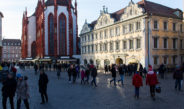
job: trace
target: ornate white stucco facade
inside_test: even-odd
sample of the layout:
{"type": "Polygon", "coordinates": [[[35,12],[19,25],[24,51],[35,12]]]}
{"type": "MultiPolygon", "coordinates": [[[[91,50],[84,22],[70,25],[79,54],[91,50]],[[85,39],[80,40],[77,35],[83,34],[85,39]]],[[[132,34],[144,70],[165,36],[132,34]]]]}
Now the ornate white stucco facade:
{"type": "MultiPolygon", "coordinates": [[[[182,22],[182,18],[180,15],[176,15],[176,12],[182,12],[179,10],[170,8],[171,13],[167,12],[169,10],[162,5],[151,2],[143,0],[134,4],[132,0],[128,5],[128,6],[114,13],[108,13],[107,8],[104,7],[103,11],[101,11],[99,18],[95,21],[91,23],[87,23],[87,20],[84,24],[80,34],[81,40],[81,54],[82,60],[81,64],[90,64],[92,63],[100,67],[104,67],[104,65],[117,64],[125,64],[127,65],[133,63],[140,63],[144,67],[148,67],[149,64],[154,66],[154,68],[163,63],[170,65],[180,64],[183,62],[172,62],[164,63],[164,55],[170,55],[168,61],[175,58],[170,54],[170,50],[174,54],[179,58],[180,58],[184,52],[178,49],[174,51],[174,49],[169,46],[163,53],[163,43],[159,41],[154,41],[155,33],[158,36],[163,37],[163,42],[165,35],[169,37],[168,43],[174,39],[171,33],[178,33],[181,34],[182,28],[183,27],[182,22]],[[163,31],[163,26],[160,25],[164,23],[164,20],[159,20],[159,18],[163,19],[169,19],[176,20],[178,25],[177,24],[178,31],[174,32],[170,26],[168,31],[163,31]],[[156,32],[154,27],[155,17],[158,21],[157,24],[159,28],[156,32]],[[155,7],[159,8],[163,11],[158,13],[155,9],[155,7]],[[155,44],[160,45],[155,51],[155,44]],[[154,56],[159,56],[158,61],[154,56]],[[179,31],[179,24],[181,29],[179,31]],[[165,13],[170,13],[168,14],[164,14],[165,13]]],[[[179,40],[182,39],[181,35],[177,36],[179,40]]],[[[167,26],[172,24],[174,22],[168,22],[167,26]]],[[[182,43],[177,42],[177,46],[182,43]]]]}

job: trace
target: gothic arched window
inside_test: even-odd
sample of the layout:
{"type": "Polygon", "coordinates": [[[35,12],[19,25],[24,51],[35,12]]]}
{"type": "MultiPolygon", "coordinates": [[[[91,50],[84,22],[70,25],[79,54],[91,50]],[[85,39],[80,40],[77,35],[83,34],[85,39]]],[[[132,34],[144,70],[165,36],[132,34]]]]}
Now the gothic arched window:
{"type": "Polygon", "coordinates": [[[49,55],[54,55],[54,18],[53,14],[50,14],[48,17],[48,45],[49,55]]]}
{"type": "Polygon", "coordinates": [[[66,17],[64,14],[60,14],[59,19],[59,54],[62,55],[62,56],[67,54],[66,51],[66,33],[67,29],[66,24],[67,24],[66,17]]]}

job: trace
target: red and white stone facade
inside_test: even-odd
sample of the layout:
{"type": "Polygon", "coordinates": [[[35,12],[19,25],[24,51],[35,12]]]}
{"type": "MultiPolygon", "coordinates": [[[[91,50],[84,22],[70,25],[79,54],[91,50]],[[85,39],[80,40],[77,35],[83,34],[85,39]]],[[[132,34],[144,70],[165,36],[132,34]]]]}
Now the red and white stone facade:
{"type": "Polygon", "coordinates": [[[75,0],[75,8],[72,4],[72,0],[47,0],[45,3],[45,0],[38,0],[37,6],[35,11],[33,15],[29,17],[27,15],[27,10],[24,12],[22,22],[22,57],[23,59],[28,58],[36,58],[53,57],[57,58],[63,56],[68,56],[73,57],[71,56],[79,54],[78,39],[78,34],[77,13],[77,3],[75,0]]]}

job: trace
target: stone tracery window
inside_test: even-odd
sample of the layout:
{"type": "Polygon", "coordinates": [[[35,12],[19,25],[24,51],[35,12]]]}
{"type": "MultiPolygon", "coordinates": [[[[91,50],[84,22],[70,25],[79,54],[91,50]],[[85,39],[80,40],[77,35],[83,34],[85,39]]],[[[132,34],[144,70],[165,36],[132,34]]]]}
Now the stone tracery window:
{"type": "Polygon", "coordinates": [[[66,55],[66,30],[67,32],[66,27],[66,16],[63,14],[62,13],[59,17],[59,54],[62,55],[66,55]]]}
{"type": "Polygon", "coordinates": [[[54,55],[54,51],[55,53],[54,48],[54,18],[53,14],[50,14],[48,17],[48,44],[49,42],[48,46],[49,45],[48,49],[49,51],[49,55],[54,55]]]}

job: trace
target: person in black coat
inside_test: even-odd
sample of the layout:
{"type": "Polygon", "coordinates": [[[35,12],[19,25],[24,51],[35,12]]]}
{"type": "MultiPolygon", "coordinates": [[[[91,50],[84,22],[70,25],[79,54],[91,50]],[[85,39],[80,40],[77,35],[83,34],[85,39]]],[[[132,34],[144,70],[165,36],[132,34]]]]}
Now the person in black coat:
{"type": "Polygon", "coordinates": [[[75,66],[73,66],[72,70],[73,82],[74,84],[76,82],[77,74],[77,72],[75,66]]]}
{"type": "Polygon", "coordinates": [[[41,71],[40,73],[39,82],[39,91],[41,95],[42,100],[41,104],[44,104],[45,102],[45,98],[47,103],[48,101],[47,89],[47,85],[49,80],[48,81],[48,76],[43,72],[45,71],[41,71]]]}
{"type": "Polygon", "coordinates": [[[71,82],[72,70],[73,70],[73,66],[72,64],[68,70],[68,72],[69,82],[71,82]]]}
{"type": "Polygon", "coordinates": [[[116,70],[115,65],[113,65],[111,70],[112,76],[113,79],[110,81],[110,85],[111,83],[111,82],[115,81],[114,82],[115,87],[116,85],[116,70]]]}
{"type": "Polygon", "coordinates": [[[177,87],[180,92],[181,90],[181,82],[183,79],[183,75],[182,70],[178,67],[180,66],[177,66],[175,71],[173,75],[173,77],[175,80],[175,90],[177,90],[177,87]]]}
{"type": "Polygon", "coordinates": [[[91,75],[93,79],[91,82],[91,86],[92,85],[94,84],[96,88],[97,87],[96,83],[97,71],[96,67],[95,66],[93,69],[92,67],[91,75]]]}
{"type": "Polygon", "coordinates": [[[89,81],[90,71],[88,67],[85,72],[86,78],[86,79],[84,83],[85,85],[85,83],[89,84],[89,81]]]}
{"type": "Polygon", "coordinates": [[[11,109],[14,109],[14,104],[13,99],[15,95],[17,83],[15,79],[13,78],[13,74],[8,74],[8,78],[3,82],[2,93],[3,98],[2,102],[3,106],[3,109],[7,109],[6,105],[7,101],[8,97],[9,98],[11,107],[11,109]]]}
{"type": "Polygon", "coordinates": [[[122,86],[123,84],[124,77],[125,69],[125,65],[121,65],[120,67],[119,65],[119,70],[120,80],[118,80],[118,83],[121,81],[122,86]]]}

